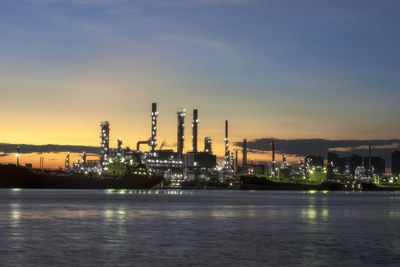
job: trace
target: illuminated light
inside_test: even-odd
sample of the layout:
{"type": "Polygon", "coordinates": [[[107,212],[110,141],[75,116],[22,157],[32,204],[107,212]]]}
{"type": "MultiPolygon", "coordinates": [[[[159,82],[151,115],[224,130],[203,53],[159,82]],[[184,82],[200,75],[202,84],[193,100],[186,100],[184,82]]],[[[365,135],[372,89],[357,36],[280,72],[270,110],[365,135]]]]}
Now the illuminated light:
{"type": "Polygon", "coordinates": [[[13,188],[12,191],[15,192],[21,191],[21,188],[13,188]]]}
{"type": "Polygon", "coordinates": [[[106,193],[109,194],[111,194],[115,191],[112,189],[106,189],[106,193]]]}
{"type": "Polygon", "coordinates": [[[314,194],[318,191],[316,190],[309,190],[308,193],[313,194],[314,194]]]}

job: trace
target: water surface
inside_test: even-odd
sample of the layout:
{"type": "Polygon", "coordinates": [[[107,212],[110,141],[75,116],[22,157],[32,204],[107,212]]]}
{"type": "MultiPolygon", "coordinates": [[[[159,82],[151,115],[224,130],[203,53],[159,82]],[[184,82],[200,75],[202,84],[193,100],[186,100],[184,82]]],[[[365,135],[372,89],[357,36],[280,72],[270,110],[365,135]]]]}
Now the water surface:
{"type": "Polygon", "coordinates": [[[400,266],[400,194],[395,192],[319,192],[313,191],[295,192],[273,191],[210,191],[160,190],[22,190],[2,189],[0,193],[0,265],[18,265],[41,266],[45,265],[94,266],[142,266],[147,265],[170,266],[214,266],[218,265],[249,266],[312,266],[385,265],[400,266]]]}

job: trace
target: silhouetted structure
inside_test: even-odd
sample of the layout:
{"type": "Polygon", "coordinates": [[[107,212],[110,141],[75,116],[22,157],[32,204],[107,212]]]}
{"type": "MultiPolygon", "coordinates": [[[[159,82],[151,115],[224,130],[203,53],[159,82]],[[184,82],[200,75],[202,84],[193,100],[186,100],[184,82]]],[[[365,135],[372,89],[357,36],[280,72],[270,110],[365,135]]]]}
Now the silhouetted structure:
{"type": "Polygon", "coordinates": [[[152,127],[151,138],[149,144],[151,147],[151,151],[153,154],[156,150],[157,142],[157,118],[158,116],[157,105],[156,103],[152,103],[152,111],[151,115],[152,121],[151,129],[152,127]]]}
{"type": "Polygon", "coordinates": [[[270,145],[271,143],[272,155],[272,174],[275,174],[275,149],[276,143],[275,141],[271,141],[270,145]]]}
{"type": "Polygon", "coordinates": [[[362,166],[363,162],[363,157],[359,155],[355,154],[352,155],[346,158],[347,160],[347,165],[350,172],[350,173],[354,175],[357,167],[362,166]]]}
{"type": "Polygon", "coordinates": [[[397,175],[400,174],[400,151],[396,151],[392,153],[391,158],[391,163],[392,173],[397,175]]]}
{"type": "Polygon", "coordinates": [[[228,120],[226,120],[225,123],[225,166],[229,166],[230,165],[229,156],[229,145],[228,128],[228,120]]]}
{"type": "Polygon", "coordinates": [[[184,140],[184,119],[186,115],[186,113],[185,109],[181,108],[177,113],[178,124],[177,139],[177,151],[179,159],[183,159],[182,154],[183,156],[184,140]]]}
{"type": "Polygon", "coordinates": [[[242,166],[246,166],[247,164],[247,139],[243,139],[243,155],[242,162],[242,166]]]}
{"type": "Polygon", "coordinates": [[[383,158],[371,156],[372,157],[368,157],[364,158],[364,166],[369,166],[370,163],[371,165],[371,172],[373,169],[373,173],[379,175],[383,175],[385,172],[385,161],[383,158]]]}
{"type": "Polygon", "coordinates": [[[356,168],[360,166],[363,166],[363,157],[359,155],[355,154],[350,155],[352,156],[345,157],[341,157],[336,153],[332,152],[328,152],[327,158],[328,164],[328,166],[335,168],[339,168],[340,172],[345,172],[347,169],[350,173],[350,174],[354,175],[355,173],[356,168]]]}
{"type": "Polygon", "coordinates": [[[106,122],[101,122],[101,136],[100,136],[102,141],[101,142],[101,150],[100,161],[101,167],[103,170],[107,170],[109,163],[109,138],[110,126],[108,121],[104,121],[106,122]]]}
{"type": "Polygon", "coordinates": [[[306,158],[306,164],[307,162],[310,167],[323,167],[324,165],[324,157],[320,156],[312,155],[308,155],[306,158]]]}
{"type": "Polygon", "coordinates": [[[193,137],[192,138],[193,143],[192,146],[192,150],[193,152],[197,152],[198,150],[197,146],[198,144],[198,122],[199,124],[198,115],[198,110],[196,109],[194,109],[193,112],[192,130],[193,137]]]}
{"type": "Polygon", "coordinates": [[[205,137],[204,142],[204,152],[206,152],[210,154],[212,154],[212,137],[205,137]]]}

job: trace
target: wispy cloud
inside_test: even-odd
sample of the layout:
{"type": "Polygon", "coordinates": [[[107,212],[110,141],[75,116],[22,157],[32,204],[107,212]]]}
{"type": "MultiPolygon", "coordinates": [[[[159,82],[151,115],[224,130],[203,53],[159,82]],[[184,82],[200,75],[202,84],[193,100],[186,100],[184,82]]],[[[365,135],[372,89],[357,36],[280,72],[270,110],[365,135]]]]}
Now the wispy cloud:
{"type": "Polygon", "coordinates": [[[233,58],[238,61],[242,61],[242,59],[237,52],[233,50],[230,46],[220,41],[212,39],[203,38],[191,35],[178,35],[164,34],[160,34],[155,37],[162,41],[173,42],[183,43],[194,46],[206,48],[210,49],[222,55],[222,56],[229,57],[233,58]]]}
{"type": "Polygon", "coordinates": [[[211,48],[218,49],[223,48],[223,44],[219,42],[214,40],[210,40],[193,37],[180,35],[160,35],[158,36],[160,40],[169,41],[173,41],[190,43],[196,45],[211,48]]]}

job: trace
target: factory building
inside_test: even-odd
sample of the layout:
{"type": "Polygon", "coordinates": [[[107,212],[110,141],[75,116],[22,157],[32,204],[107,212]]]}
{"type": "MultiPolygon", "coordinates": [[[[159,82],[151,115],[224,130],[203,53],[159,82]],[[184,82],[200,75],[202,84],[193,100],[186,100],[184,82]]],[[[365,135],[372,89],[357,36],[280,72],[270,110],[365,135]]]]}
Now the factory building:
{"type": "MultiPolygon", "coordinates": [[[[192,127],[192,148],[190,152],[184,154],[184,136],[186,111],[181,107],[177,113],[177,146],[176,151],[172,150],[162,150],[157,148],[157,125],[159,113],[157,109],[157,103],[152,103],[151,108],[151,133],[150,138],[145,141],[138,141],[136,145],[136,150],[132,150],[128,147],[123,148],[123,143],[121,138],[116,140],[116,148],[110,148],[110,123],[106,121],[100,123],[100,133],[101,143],[99,160],[87,160],[87,156],[85,152],[82,153],[81,158],[71,165],[69,152],[65,160],[65,169],[68,171],[89,174],[93,173],[98,174],[105,174],[113,176],[120,176],[127,172],[144,172],[145,170],[151,173],[164,176],[167,180],[174,181],[178,184],[183,180],[190,177],[193,179],[208,179],[211,177],[218,177],[217,164],[217,159],[212,150],[212,138],[207,136],[204,140],[204,151],[198,151],[198,129],[199,121],[197,108],[193,110],[192,127]],[[143,150],[142,145],[149,147],[149,151],[143,150]]],[[[228,147],[228,123],[226,120],[225,125],[225,142],[226,146],[224,166],[229,170],[228,174],[232,174],[236,158],[234,155],[230,157],[228,147]]]]}
{"type": "Polygon", "coordinates": [[[392,173],[396,175],[399,175],[400,173],[400,151],[396,151],[392,153],[391,158],[391,165],[392,173]]]}
{"type": "Polygon", "coordinates": [[[385,172],[385,160],[382,158],[380,157],[370,156],[365,158],[364,159],[364,165],[371,173],[382,176],[385,172]]]}

